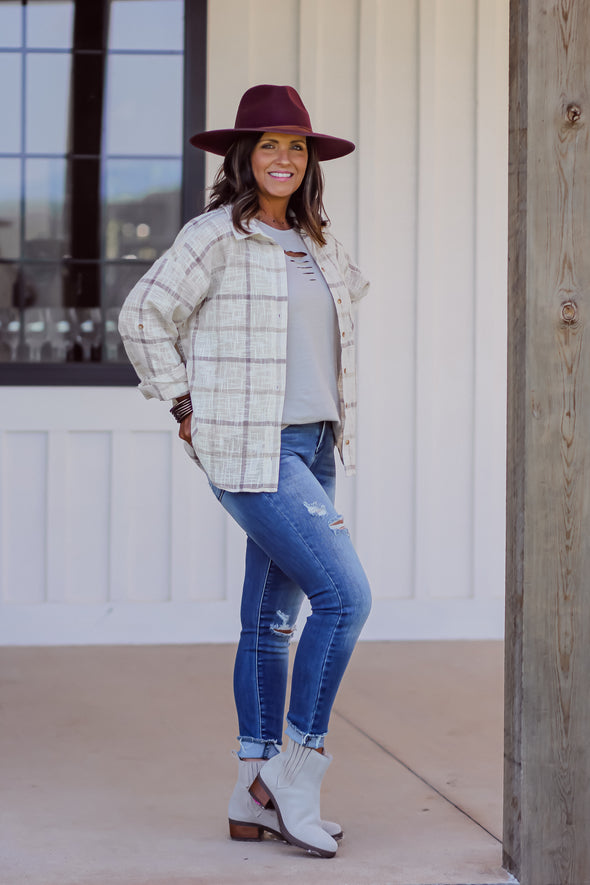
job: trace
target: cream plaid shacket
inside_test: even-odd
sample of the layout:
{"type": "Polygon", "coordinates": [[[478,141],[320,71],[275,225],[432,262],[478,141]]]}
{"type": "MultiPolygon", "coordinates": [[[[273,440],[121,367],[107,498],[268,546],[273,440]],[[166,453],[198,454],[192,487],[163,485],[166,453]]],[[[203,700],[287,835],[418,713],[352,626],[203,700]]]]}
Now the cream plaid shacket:
{"type": "MultiPolygon", "coordinates": [[[[282,413],[285,390],[287,328],[287,279],[284,251],[252,221],[248,234],[234,229],[229,206],[196,217],[181,230],[171,248],[162,255],[132,289],[121,310],[119,328],[128,355],[141,381],[139,388],[145,397],[170,400],[190,392],[193,406],[192,439],[195,458],[215,486],[231,491],[276,491],[278,483],[282,413]]],[[[356,394],[354,327],[350,304],[365,296],[369,284],[332,235],[326,232],[327,245],[321,248],[304,235],[305,244],[320,268],[331,291],[337,314],[341,348],[339,387],[341,421],[336,430],[336,443],[347,474],[355,472],[356,394]]]]}

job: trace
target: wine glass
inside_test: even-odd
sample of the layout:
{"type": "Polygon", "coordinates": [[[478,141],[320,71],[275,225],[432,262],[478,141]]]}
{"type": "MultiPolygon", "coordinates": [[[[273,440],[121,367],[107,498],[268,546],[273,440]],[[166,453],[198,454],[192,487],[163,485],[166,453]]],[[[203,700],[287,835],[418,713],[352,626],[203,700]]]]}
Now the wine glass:
{"type": "Polygon", "coordinates": [[[118,325],[119,307],[111,307],[107,309],[105,323],[105,336],[106,360],[110,362],[117,362],[119,355],[119,348],[121,340],[118,330],[118,325]]]}
{"type": "Polygon", "coordinates": [[[25,310],[24,315],[24,337],[29,350],[29,357],[31,362],[39,362],[41,359],[42,348],[48,336],[45,312],[42,308],[30,308],[25,310]]]}
{"type": "Polygon", "coordinates": [[[83,350],[83,357],[85,362],[91,361],[92,357],[92,348],[100,346],[102,334],[101,323],[101,313],[100,308],[83,308],[77,310],[78,322],[78,338],[83,350]]]}
{"type": "Polygon", "coordinates": [[[73,334],[71,319],[67,309],[59,307],[47,308],[46,314],[48,329],[48,339],[50,342],[55,361],[60,362],[66,362],[68,350],[72,342],[73,334]]]}
{"type": "Polygon", "coordinates": [[[1,332],[3,340],[6,342],[10,351],[10,361],[17,361],[20,343],[21,329],[21,319],[19,310],[16,308],[6,308],[1,311],[1,332]]]}

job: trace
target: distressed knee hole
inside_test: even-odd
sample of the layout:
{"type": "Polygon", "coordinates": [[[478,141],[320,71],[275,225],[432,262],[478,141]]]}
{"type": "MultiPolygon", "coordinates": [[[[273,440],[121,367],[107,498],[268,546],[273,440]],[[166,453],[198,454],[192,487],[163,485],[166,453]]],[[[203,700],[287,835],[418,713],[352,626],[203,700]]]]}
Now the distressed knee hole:
{"type": "Polygon", "coordinates": [[[310,515],[319,517],[327,515],[327,510],[324,504],[322,504],[315,502],[310,503],[304,502],[304,505],[310,515]]]}
{"type": "Polygon", "coordinates": [[[329,524],[330,529],[335,533],[343,532],[348,534],[348,530],[344,522],[343,517],[339,517],[329,524]]]}
{"type": "Polygon", "coordinates": [[[288,615],[278,609],[276,614],[279,622],[271,625],[271,631],[273,634],[288,637],[292,637],[295,629],[288,623],[289,619],[288,615]]]}
{"type": "MultiPolygon", "coordinates": [[[[303,502],[305,507],[310,515],[319,517],[323,517],[329,515],[325,505],[318,502],[303,502]]],[[[329,524],[330,529],[334,532],[343,532],[348,535],[348,530],[345,524],[342,516],[339,516],[331,522],[329,524]]]]}

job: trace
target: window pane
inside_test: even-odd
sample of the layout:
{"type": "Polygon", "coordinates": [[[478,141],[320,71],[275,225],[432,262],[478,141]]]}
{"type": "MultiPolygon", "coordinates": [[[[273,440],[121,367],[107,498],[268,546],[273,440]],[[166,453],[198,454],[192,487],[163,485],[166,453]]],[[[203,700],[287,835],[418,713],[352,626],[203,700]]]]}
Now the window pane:
{"type": "Polygon", "coordinates": [[[112,0],[110,5],[109,48],[118,50],[131,49],[183,50],[183,0],[112,0]],[[136,26],[141,20],[141,27],[136,26]]]}
{"type": "Polygon", "coordinates": [[[101,271],[99,263],[77,263],[73,262],[64,268],[64,281],[63,302],[65,306],[77,308],[97,308],[100,303],[100,281],[101,271]]]}
{"type": "Polygon", "coordinates": [[[11,53],[7,54],[1,53],[0,58],[0,84],[4,84],[0,90],[0,119],[2,123],[0,127],[0,152],[15,153],[21,151],[21,55],[11,53]],[[10,84],[10,88],[6,88],[5,84],[10,84]]]}
{"type": "Polygon", "coordinates": [[[20,239],[20,159],[0,159],[0,258],[11,258],[18,257],[20,253],[19,243],[20,239]]]}
{"type": "Polygon", "coordinates": [[[108,62],[106,126],[107,124],[107,153],[112,154],[157,154],[180,155],[182,150],[183,61],[181,56],[110,56],[108,62]]]}
{"type": "Polygon", "coordinates": [[[26,84],[26,151],[34,153],[65,153],[68,148],[68,114],[70,90],[70,75],[71,59],[69,54],[28,54],[27,59],[26,84]]]}
{"type": "Polygon", "coordinates": [[[48,261],[40,263],[24,264],[25,291],[24,302],[26,307],[50,307],[95,308],[99,306],[100,296],[100,267],[98,262],[70,262],[63,264],[48,261]]]}
{"type": "Polygon", "coordinates": [[[25,265],[23,271],[25,286],[24,304],[28,308],[37,308],[51,306],[62,306],[63,275],[61,265],[49,262],[38,265],[25,265]]]}
{"type": "Polygon", "coordinates": [[[69,250],[65,240],[64,205],[66,186],[66,159],[30,159],[26,162],[25,177],[25,198],[26,202],[25,223],[25,253],[30,258],[59,260],[69,250]]]}
{"type": "Polygon", "coordinates": [[[103,360],[110,362],[127,363],[128,359],[118,332],[118,318],[121,306],[126,297],[136,283],[149,268],[149,264],[137,261],[124,265],[106,265],[104,272],[103,302],[104,332],[103,360]]]}
{"type": "Polygon", "coordinates": [[[136,283],[149,268],[151,264],[138,261],[131,261],[127,264],[109,264],[105,265],[104,280],[103,304],[107,310],[111,308],[119,309],[127,296],[136,283]]]}
{"type": "MultiPolygon", "coordinates": [[[[17,283],[18,265],[7,263],[0,263],[0,314],[6,309],[15,305],[17,301],[16,287],[17,283]]],[[[0,337],[2,332],[1,319],[0,321],[0,337]]]]}
{"type": "Polygon", "coordinates": [[[107,162],[105,228],[104,238],[106,259],[114,259],[127,257],[152,262],[170,246],[180,226],[180,189],[182,169],[180,161],[112,160],[107,162]]]}
{"type": "Polygon", "coordinates": [[[64,158],[46,159],[40,157],[26,160],[25,173],[25,194],[26,202],[24,251],[28,258],[47,260],[60,260],[65,257],[77,259],[98,259],[100,255],[100,162],[98,158],[78,159],[68,161],[64,158]]]}
{"type": "Polygon", "coordinates": [[[27,8],[27,46],[35,48],[70,48],[72,44],[73,32],[73,2],[66,0],[62,2],[46,2],[46,0],[28,0],[27,8]]]}
{"type": "Polygon", "coordinates": [[[22,44],[22,8],[20,2],[2,2],[0,5],[0,45],[3,47],[20,47],[22,44]]]}

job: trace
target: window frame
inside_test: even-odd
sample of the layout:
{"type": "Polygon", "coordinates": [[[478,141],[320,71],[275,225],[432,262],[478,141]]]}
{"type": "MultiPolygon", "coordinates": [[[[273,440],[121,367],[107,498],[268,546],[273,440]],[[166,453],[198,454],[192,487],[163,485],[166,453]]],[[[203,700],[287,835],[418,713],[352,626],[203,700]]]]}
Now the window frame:
{"type": "MultiPolygon", "coordinates": [[[[207,27],[207,0],[184,0],[183,114],[183,146],[181,191],[180,196],[181,214],[179,227],[203,211],[206,173],[204,153],[191,147],[188,140],[195,132],[204,130],[206,126],[207,27]]],[[[57,363],[43,362],[1,362],[0,367],[0,386],[80,386],[113,387],[136,386],[139,379],[130,363],[84,362],[57,363]]],[[[55,264],[62,267],[70,263],[81,264],[80,260],[69,261],[67,259],[55,264]]],[[[118,262],[110,261],[108,265],[119,264],[128,266],[128,262],[122,260],[118,262]]],[[[97,267],[102,268],[106,265],[102,256],[97,267]]],[[[75,156],[71,152],[65,155],[65,159],[70,160],[75,156]]]]}

